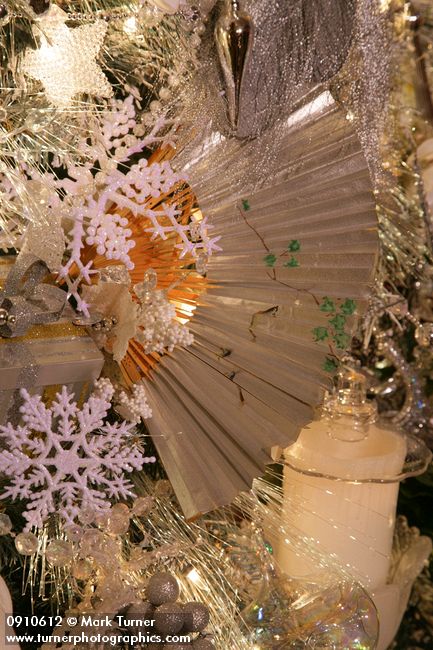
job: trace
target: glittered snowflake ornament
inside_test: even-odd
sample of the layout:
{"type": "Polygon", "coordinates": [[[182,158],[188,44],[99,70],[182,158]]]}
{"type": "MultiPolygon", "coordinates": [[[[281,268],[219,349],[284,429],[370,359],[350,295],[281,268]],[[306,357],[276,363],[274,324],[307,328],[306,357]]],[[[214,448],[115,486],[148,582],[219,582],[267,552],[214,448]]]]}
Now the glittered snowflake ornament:
{"type": "Polygon", "coordinates": [[[21,411],[23,424],[15,426],[10,423],[0,427],[0,436],[3,440],[4,448],[0,453],[0,472],[11,480],[1,495],[1,499],[26,500],[27,504],[24,516],[27,521],[26,529],[41,528],[51,513],[57,512],[66,524],[72,524],[82,511],[98,514],[108,511],[111,505],[110,500],[125,499],[133,495],[131,482],[125,478],[125,474],[142,468],[145,463],[154,462],[155,458],[143,457],[138,447],[134,443],[134,425],[125,421],[111,424],[105,421],[113,398],[114,389],[108,380],[103,380],[80,410],[65,385],[49,407],[43,403],[40,396],[31,396],[25,388],[20,391],[24,402],[21,411]]]}
{"type": "Polygon", "coordinates": [[[112,93],[112,88],[97,62],[96,58],[103,43],[108,26],[102,21],[80,26],[73,29],[66,26],[67,14],[56,5],[52,5],[50,9],[37,23],[37,30],[36,35],[40,37],[40,47],[36,50],[27,50],[23,59],[22,68],[25,74],[42,82],[47,99],[57,107],[64,108],[71,104],[73,97],[80,93],[85,93],[98,97],[110,97],[112,93]]]}

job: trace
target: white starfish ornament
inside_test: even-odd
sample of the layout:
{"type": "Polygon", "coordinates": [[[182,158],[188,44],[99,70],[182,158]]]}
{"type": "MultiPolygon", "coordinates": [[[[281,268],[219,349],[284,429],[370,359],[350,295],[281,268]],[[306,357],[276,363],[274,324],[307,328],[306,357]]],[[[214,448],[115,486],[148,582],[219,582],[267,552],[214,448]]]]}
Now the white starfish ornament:
{"type": "Polygon", "coordinates": [[[65,24],[68,18],[68,14],[53,4],[50,9],[37,23],[38,34],[40,35],[40,47],[36,50],[27,50],[24,56],[22,66],[23,72],[29,76],[42,82],[47,99],[57,107],[64,108],[71,104],[72,98],[80,92],[99,97],[110,97],[112,93],[112,88],[102,70],[98,64],[96,59],[105,37],[107,26],[103,21],[98,21],[71,29],[65,24]]]}

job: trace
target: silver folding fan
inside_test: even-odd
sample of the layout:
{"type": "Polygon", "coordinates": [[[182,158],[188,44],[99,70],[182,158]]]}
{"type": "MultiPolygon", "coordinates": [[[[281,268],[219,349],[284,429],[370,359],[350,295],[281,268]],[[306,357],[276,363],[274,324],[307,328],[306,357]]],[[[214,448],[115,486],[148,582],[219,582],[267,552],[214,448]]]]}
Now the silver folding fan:
{"type": "Polygon", "coordinates": [[[202,211],[215,226],[212,236],[221,235],[222,252],[210,259],[206,276],[210,286],[188,325],[196,338],[194,344],[164,357],[146,385],[153,414],[149,427],[166,470],[187,517],[193,517],[232,501],[239,492],[250,487],[254,477],[260,476],[271,459],[271,447],[289,445],[310,420],[336,365],[336,360],[349,341],[349,332],[367,297],[374,267],[377,243],[375,205],[367,166],[353,125],[328,92],[317,92],[302,101],[286,121],[268,130],[259,143],[274,153],[269,159],[269,177],[257,187],[255,178],[245,183],[247,169],[255,176],[258,142],[227,138],[219,132],[211,132],[202,144],[173,160],[187,174],[202,211]]]}

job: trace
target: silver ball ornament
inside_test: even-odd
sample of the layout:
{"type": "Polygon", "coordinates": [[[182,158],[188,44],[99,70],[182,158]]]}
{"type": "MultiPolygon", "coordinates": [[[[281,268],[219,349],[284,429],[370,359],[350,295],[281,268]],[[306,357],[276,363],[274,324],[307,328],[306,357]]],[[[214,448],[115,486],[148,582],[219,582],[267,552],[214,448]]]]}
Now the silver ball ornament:
{"type": "MultiPolygon", "coordinates": [[[[154,607],[149,603],[145,601],[138,603],[134,603],[128,607],[124,616],[125,621],[149,621],[153,619],[154,613],[154,607]]],[[[144,628],[139,625],[135,625],[131,623],[127,626],[133,630],[138,632],[144,628]]]]}
{"type": "Polygon", "coordinates": [[[175,577],[168,573],[161,572],[156,574],[150,578],[146,591],[146,595],[150,603],[156,606],[159,606],[166,603],[172,603],[176,601],[180,592],[178,583],[175,577]]]}
{"type": "Polygon", "coordinates": [[[210,617],[209,610],[204,604],[195,602],[188,602],[183,608],[185,619],[184,631],[189,632],[201,632],[208,626],[210,617]]]}
{"type": "Polygon", "coordinates": [[[155,609],[154,617],[155,623],[154,625],[156,630],[162,634],[167,635],[175,635],[183,628],[185,619],[184,617],[183,608],[179,605],[175,603],[165,603],[155,609]]]}

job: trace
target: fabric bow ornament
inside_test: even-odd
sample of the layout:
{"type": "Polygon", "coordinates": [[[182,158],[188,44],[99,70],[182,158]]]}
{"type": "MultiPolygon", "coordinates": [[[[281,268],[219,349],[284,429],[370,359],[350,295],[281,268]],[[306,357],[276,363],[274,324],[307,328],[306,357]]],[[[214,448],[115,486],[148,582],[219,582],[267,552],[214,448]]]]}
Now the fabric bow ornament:
{"type": "Polygon", "coordinates": [[[62,314],[66,303],[66,293],[57,287],[41,283],[50,274],[50,270],[42,260],[30,253],[21,253],[18,257],[7,278],[4,288],[0,293],[0,337],[12,337],[23,336],[32,325],[46,324],[58,320],[62,314]]]}

